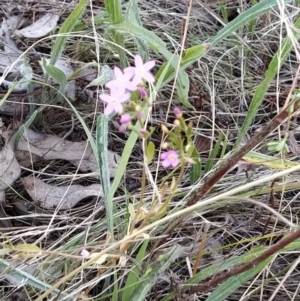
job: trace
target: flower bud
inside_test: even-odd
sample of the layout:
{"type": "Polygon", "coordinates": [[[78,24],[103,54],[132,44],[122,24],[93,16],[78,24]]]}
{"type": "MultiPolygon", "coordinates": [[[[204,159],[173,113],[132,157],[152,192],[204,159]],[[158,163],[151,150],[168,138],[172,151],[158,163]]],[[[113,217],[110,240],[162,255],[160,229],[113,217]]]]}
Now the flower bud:
{"type": "Polygon", "coordinates": [[[162,131],[166,134],[170,133],[169,132],[168,127],[167,129],[166,125],[162,124],[161,127],[162,131]]]}
{"type": "Polygon", "coordinates": [[[175,117],[179,118],[182,117],[182,113],[180,109],[177,107],[175,107],[173,111],[173,112],[175,116],[175,117]]]}
{"type": "Polygon", "coordinates": [[[147,132],[147,130],[143,128],[141,129],[140,130],[140,134],[145,135],[147,132]]]}
{"type": "Polygon", "coordinates": [[[169,146],[170,145],[166,142],[164,142],[163,144],[162,142],[161,148],[163,149],[167,149],[169,146]]]}
{"type": "Polygon", "coordinates": [[[175,127],[176,126],[179,126],[180,124],[179,120],[177,118],[174,122],[175,127]]]}

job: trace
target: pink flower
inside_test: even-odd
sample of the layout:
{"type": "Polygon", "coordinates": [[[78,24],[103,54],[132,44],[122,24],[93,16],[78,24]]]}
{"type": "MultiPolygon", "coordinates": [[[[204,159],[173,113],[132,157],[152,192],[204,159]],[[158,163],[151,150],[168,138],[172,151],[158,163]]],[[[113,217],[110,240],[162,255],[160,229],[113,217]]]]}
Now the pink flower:
{"type": "Polygon", "coordinates": [[[177,107],[175,107],[173,111],[175,116],[176,117],[178,117],[176,118],[182,117],[182,113],[180,109],[177,107]]]}
{"type": "Polygon", "coordinates": [[[124,133],[125,132],[127,128],[127,124],[121,124],[119,128],[119,132],[124,133]]]}
{"type": "Polygon", "coordinates": [[[168,150],[170,151],[164,152],[161,155],[162,162],[162,166],[166,168],[169,167],[176,167],[179,163],[178,153],[177,152],[173,150],[168,150]]]}
{"type": "Polygon", "coordinates": [[[113,112],[115,112],[122,115],[123,109],[122,103],[126,101],[130,98],[130,94],[129,93],[119,94],[119,92],[115,90],[111,90],[111,94],[110,95],[106,94],[100,94],[99,97],[102,100],[107,104],[105,108],[104,113],[105,115],[109,115],[113,112]]]}
{"type": "Polygon", "coordinates": [[[124,69],[125,73],[128,72],[134,72],[134,76],[132,80],[132,81],[135,85],[139,85],[142,81],[143,79],[149,83],[153,83],[155,80],[154,76],[149,72],[154,66],[155,65],[155,61],[153,60],[143,63],[142,59],[140,55],[135,55],[135,67],[128,67],[124,69]]]}
{"type": "Polygon", "coordinates": [[[126,131],[127,127],[131,122],[131,116],[128,114],[123,114],[120,119],[120,122],[121,124],[119,128],[119,131],[123,133],[124,132],[126,131]]]}
{"type": "Polygon", "coordinates": [[[123,114],[120,119],[120,123],[122,124],[126,124],[130,123],[131,119],[131,116],[128,114],[123,114]]]}
{"type": "Polygon", "coordinates": [[[147,132],[147,130],[143,128],[141,129],[140,130],[140,134],[145,135],[147,132]]]}
{"type": "Polygon", "coordinates": [[[147,90],[144,88],[140,88],[139,91],[142,98],[145,99],[147,96],[147,90]]]}
{"type": "Polygon", "coordinates": [[[137,114],[137,119],[140,120],[143,118],[143,114],[140,110],[137,114]]]}
{"type": "Polygon", "coordinates": [[[133,91],[137,90],[137,85],[133,84],[134,83],[130,81],[134,75],[134,71],[129,69],[123,72],[118,67],[114,67],[114,69],[115,79],[110,81],[106,83],[106,87],[112,90],[117,90],[120,94],[124,94],[127,90],[133,91]]]}

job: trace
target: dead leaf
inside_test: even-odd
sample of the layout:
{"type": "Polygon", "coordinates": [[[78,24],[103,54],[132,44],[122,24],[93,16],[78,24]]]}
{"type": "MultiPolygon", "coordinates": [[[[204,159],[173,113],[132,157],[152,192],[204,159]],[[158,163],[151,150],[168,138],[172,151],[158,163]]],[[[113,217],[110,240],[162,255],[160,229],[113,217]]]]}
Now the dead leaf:
{"type": "Polygon", "coordinates": [[[59,19],[59,15],[58,15],[51,13],[46,13],[46,14],[30,25],[20,30],[15,30],[14,33],[15,35],[30,38],[38,38],[46,36],[49,33],[55,28],[59,19]]]}
{"type": "Polygon", "coordinates": [[[5,145],[0,152],[0,191],[5,189],[11,185],[19,178],[21,171],[18,161],[16,159],[11,145],[5,145]]]}
{"type": "MultiPolygon", "coordinates": [[[[9,16],[6,20],[7,26],[8,31],[11,33],[15,30],[23,26],[26,21],[26,19],[21,16],[23,15],[11,15],[13,16],[9,16]]],[[[2,29],[0,29],[0,36],[2,36],[2,29]]]]}
{"type": "Polygon", "coordinates": [[[195,142],[194,143],[196,148],[199,153],[209,152],[211,148],[211,139],[208,138],[204,136],[197,135],[195,138],[195,142]]]}
{"type": "Polygon", "coordinates": [[[87,197],[92,196],[102,197],[103,195],[102,188],[100,184],[94,184],[86,187],[81,185],[54,186],[45,183],[41,180],[37,178],[33,177],[23,177],[21,181],[32,200],[36,203],[41,207],[45,209],[54,209],[58,207],[59,210],[65,210],[73,208],[79,202],[83,199],[87,197]]]}
{"type": "Polygon", "coordinates": [[[27,167],[25,168],[32,167],[33,164],[41,160],[42,159],[38,156],[34,154],[27,151],[21,151],[17,150],[16,152],[15,150],[15,156],[21,167],[27,167]]]}
{"type": "MultiPolygon", "coordinates": [[[[19,141],[17,149],[20,151],[26,151],[47,160],[51,160],[60,159],[68,161],[80,169],[80,171],[85,172],[91,171],[99,173],[98,164],[91,147],[85,141],[81,142],[72,142],[56,136],[36,132],[30,129],[27,129],[19,141]]],[[[114,177],[120,160],[120,156],[114,152],[108,151],[108,155],[110,172],[110,177],[114,177]]],[[[12,131],[3,132],[3,137],[8,141],[11,137],[13,133],[12,131]]],[[[10,141],[11,144],[15,142],[10,141]]]]}
{"type": "MultiPolygon", "coordinates": [[[[12,39],[8,28],[7,20],[3,19],[0,32],[1,32],[1,36],[4,40],[4,50],[0,50],[0,72],[4,72],[7,67],[9,67],[17,61],[22,54],[23,52],[17,48],[16,44],[15,43],[12,39]]],[[[20,59],[11,70],[13,72],[17,71],[18,66],[22,64],[24,59],[20,59]]]]}

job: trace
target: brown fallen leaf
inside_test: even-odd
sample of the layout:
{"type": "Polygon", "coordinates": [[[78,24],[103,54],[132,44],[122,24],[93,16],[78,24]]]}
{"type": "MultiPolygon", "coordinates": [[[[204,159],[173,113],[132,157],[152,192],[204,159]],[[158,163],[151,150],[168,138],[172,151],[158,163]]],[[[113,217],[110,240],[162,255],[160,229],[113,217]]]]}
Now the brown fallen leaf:
{"type": "Polygon", "coordinates": [[[94,184],[86,187],[81,185],[54,186],[45,183],[41,180],[37,178],[29,176],[31,177],[21,177],[21,181],[34,203],[45,209],[54,209],[65,210],[73,208],[76,204],[86,197],[93,196],[102,197],[103,193],[102,188],[100,184],[94,184]]]}
{"type": "Polygon", "coordinates": [[[0,191],[4,190],[11,185],[19,178],[21,171],[19,164],[15,157],[14,153],[12,149],[12,146],[8,144],[4,146],[0,152],[0,191]]]}
{"type": "MultiPolygon", "coordinates": [[[[27,129],[20,139],[17,147],[18,151],[27,151],[46,160],[51,160],[60,159],[68,161],[80,169],[80,171],[85,172],[91,171],[94,172],[98,172],[98,164],[91,147],[87,143],[86,141],[76,142],[69,141],[53,135],[38,133],[30,129],[27,129]]],[[[114,177],[120,160],[120,156],[112,151],[108,151],[108,156],[110,172],[110,177],[114,177]]],[[[14,142],[11,138],[13,134],[13,131],[5,131],[2,136],[13,145],[14,142]]]]}
{"type": "Polygon", "coordinates": [[[199,153],[209,152],[211,149],[211,139],[208,138],[204,136],[196,135],[194,143],[196,148],[199,153]]]}

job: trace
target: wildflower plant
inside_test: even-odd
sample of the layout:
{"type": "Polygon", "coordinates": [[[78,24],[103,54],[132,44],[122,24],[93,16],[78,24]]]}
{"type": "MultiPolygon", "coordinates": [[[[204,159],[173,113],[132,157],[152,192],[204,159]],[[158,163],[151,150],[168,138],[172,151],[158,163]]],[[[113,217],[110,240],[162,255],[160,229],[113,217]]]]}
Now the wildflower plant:
{"type": "MultiPolygon", "coordinates": [[[[128,211],[130,216],[130,220],[127,235],[133,234],[134,232],[155,220],[164,216],[168,209],[170,202],[176,193],[178,185],[181,181],[184,174],[185,168],[188,163],[195,163],[199,164],[199,158],[194,156],[196,152],[193,142],[193,134],[192,123],[186,123],[181,110],[177,107],[174,108],[173,115],[175,117],[173,129],[169,130],[165,124],[161,126],[164,141],[161,146],[161,150],[158,163],[168,171],[159,188],[159,195],[154,195],[151,204],[150,208],[144,208],[143,205],[146,177],[146,169],[147,165],[151,164],[155,151],[155,147],[152,141],[149,141],[155,128],[147,128],[147,124],[143,114],[145,106],[151,107],[152,104],[148,97],[147,84],[153,84],[155,80],[154,76],[151,72],[155,65],[155,61],[151,60],[144,63],[139,55],[135,55],[134,60],[134,66],[127,67],[122,70],[118,67],[114,67],[114,72],[115,78],[104,85],[108,89],[109,93],[103,93],[98,96],[105,104],[104,114],[109,115],[114,112],[120,116],[119,120],[120,124],[119,131],[123,133],[127,131],[135,131],[143,141],[146,159],[143,163],[143,171],[141,192],[140,200],[136,209],[132,204],[128,204],[128,211]],[[135,119],[140,125],[140,130],[137,130],[134,124],[135,119]],[[169,188],[170,193],[166,193],[169,188]]],[[[131,243],[125,243],[120,246],[120,251],[125,254],[131,243]]]]}

